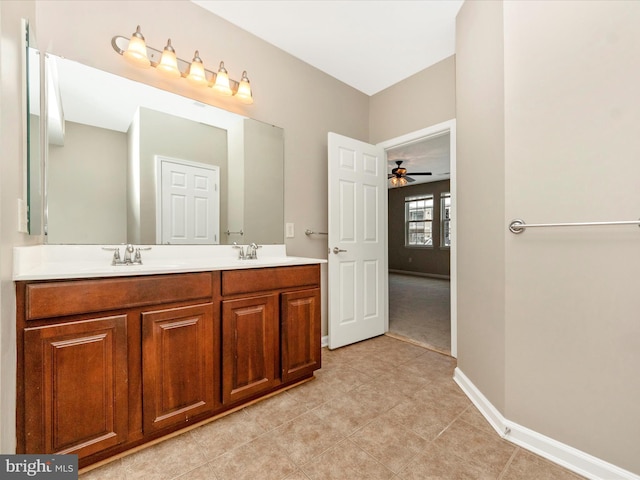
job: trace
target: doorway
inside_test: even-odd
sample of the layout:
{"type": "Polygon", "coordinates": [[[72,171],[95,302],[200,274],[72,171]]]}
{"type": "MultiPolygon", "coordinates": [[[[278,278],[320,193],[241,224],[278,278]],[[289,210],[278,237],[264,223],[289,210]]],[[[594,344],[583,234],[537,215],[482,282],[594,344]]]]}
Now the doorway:
{"type": "Polygon", "coordinates": [[[395,250],[388,253],[389,263],[389,329],[387,333],[425,345],[452,356],[457,357],[456,264],[456,221],[455,120],[452,120],[381,143],[392,165],[405,170],[394,171],[397,181],[390,177],[389,182],[399,182],[410,187],[406,191],[412,190],[412,194],[403,195],[404,186],[396,189],[397,197],[402,197],[402,206],[390,200],[388,207],[389,215],[394,221],[388,225],[388,243],[390,248],[398,249],[397,240],[401,237],[399,262],[394,261],[395,250]],[[412,149],[418,151],[417,145],[431,141],[441,149],[446,137],[448,156],[448,166],[444,166],[441,159],[425,163],[409,158],[412,149]],[[416,222],[406,222],[410,215],[416,222]],[[407,155],[406,159],[397,156],[407,155]],[[401,176],[410,178],[401,180],[401,176]]]}

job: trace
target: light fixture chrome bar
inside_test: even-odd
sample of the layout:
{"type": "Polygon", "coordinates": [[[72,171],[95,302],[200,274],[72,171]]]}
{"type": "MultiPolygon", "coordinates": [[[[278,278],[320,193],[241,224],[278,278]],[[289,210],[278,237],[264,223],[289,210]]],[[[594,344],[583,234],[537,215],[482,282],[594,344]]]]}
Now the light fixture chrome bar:
{"type": "Polygon", "coordinates": [[[324,232],[317,232],[313,231],[310,229],[306,229],[305,231],[305,235],[309,236],[312,235],[328,235],[328,233],[324,232]]]}
{"type": "Polygon", "coordinates": [[[509,225],[509,230],[515,234],[521,234],[526,228],[543,227],[559,227],[582,226],[599,226],[622,225],[635,225],[640,226],[640,220],[624,221],[591,222],[565,223],[532,224],[527,224],[521,219],[514,219],[509,225]]]}
{"type": "MultiPolygon", "coordinates": [[[[111,43],[114,50],[120,55],[124,55],[129,43],[130,39],[122,36],[117,35],[112,38],[111,43]]],[[[162,55],[162,51],[146,45],[147,55],[153,68],[157,67],[160,61],[162,55]]],[[[186,61],[176,56],[178,67],[182,77],[186,78],[191,61],[186,61]]],[[[208,76],[209,86],[213,85],[217,76],[217,73],[205,68],[205,72],[211,77],[208,76]]],[[[237,92],[239,86],[239,82],[230,78],[229,81],[231,89],[234,94],[237,92]]]]}

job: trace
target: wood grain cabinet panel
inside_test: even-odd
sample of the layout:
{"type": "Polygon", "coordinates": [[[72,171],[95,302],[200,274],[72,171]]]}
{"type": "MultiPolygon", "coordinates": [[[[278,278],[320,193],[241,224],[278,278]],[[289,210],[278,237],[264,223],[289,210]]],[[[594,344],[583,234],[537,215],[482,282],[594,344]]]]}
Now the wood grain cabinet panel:
{"type": "Polygon", "coordinates": [[[167,427],[186,423],[194,416],[214,411],[216,404],[216,394],[219,390],[218,370],[219,366],[214,353],[219,348],[215,332],[220,330],[214,326],[213,303],[183,307],[142,313],[143,331],[143,403],[144,407],[143,428],[145,433],[156,431],[167,427]]]}
{"type": "Polygon", "coordinates": [[[127,343],[126,315],[112,316],[49,326],[25,329],[24,336],[25,364],[25,433],[26,451],[32,453],[62,453],[86,456],[126,441],[128,428],[127,343]]]}
{"type": "Polygon", "coordinates": [[[279,357],[278,334],[278,295],[266,295],[232,300],[222,301],[222,348],[223,352],[222,377],[223,389],[222,394],[223,404],[229,404],[250,397],[272,388],[278,383],[276,362],[279,357]]]}
{"type": "Polygon", "coordinates": [[[313,374],[313,372],[321,367],[321,333],[320,288],[282,293],[281,298],[281,347],[282,369],[282,381],[286,382],[313,374]]]}

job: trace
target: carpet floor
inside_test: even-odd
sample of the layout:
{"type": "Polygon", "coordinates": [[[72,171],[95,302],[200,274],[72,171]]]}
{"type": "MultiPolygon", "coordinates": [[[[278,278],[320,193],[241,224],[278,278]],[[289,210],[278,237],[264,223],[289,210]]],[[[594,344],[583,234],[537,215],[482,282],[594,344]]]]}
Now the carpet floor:
{"type": "Polygon", "coordinates": [[[450,281],[446,279],[441,279],[394,273],[389,273],[389,334],[446,354],[450,355],[451,340],[450,281]]]}

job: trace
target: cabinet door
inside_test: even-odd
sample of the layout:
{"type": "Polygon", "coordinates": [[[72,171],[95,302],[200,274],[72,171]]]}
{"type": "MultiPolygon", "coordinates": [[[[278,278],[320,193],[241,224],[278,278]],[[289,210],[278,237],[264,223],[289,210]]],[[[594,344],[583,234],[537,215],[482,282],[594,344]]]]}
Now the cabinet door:
{"type": "Polygon", "coordinates": [[[219,383],[214,353],[218,345],[214,324],[213,305],[209,303],[200,305],[148,312],[142,313],[143,331],[143,428],[146,433],[189,421],[191,417],[211,411],[216,407],[216,392],[219,392],[219,383]]]}
{"type": "Polygon", "coordinates": [[[279,383],[276,375],[279,358],[278,337],[278,304],[276,295],[266,295],[246,299],[226,300],[222,302],[223,358],[223,403],[228,404],[247,398],[271,388],[279,383]]]}
{"type": "Polygon", "coordinates": [[[320,288],[286,293],[282,293],[281,302],[282,317],[281,324],[281,347],[282,369],[282,381],[286,382],[312,374],[314,370],[320,369],[321,363],[321,337],[320,288]]]}
{"type": "Polygon", "coordinates": [[[127,315],[117,315],[69,323],[25,329],[24,335],[25,387],[25,443],[26,453],[51,453],[78,454],[81,458],[126,441],[128,425],[127,315]]]}

